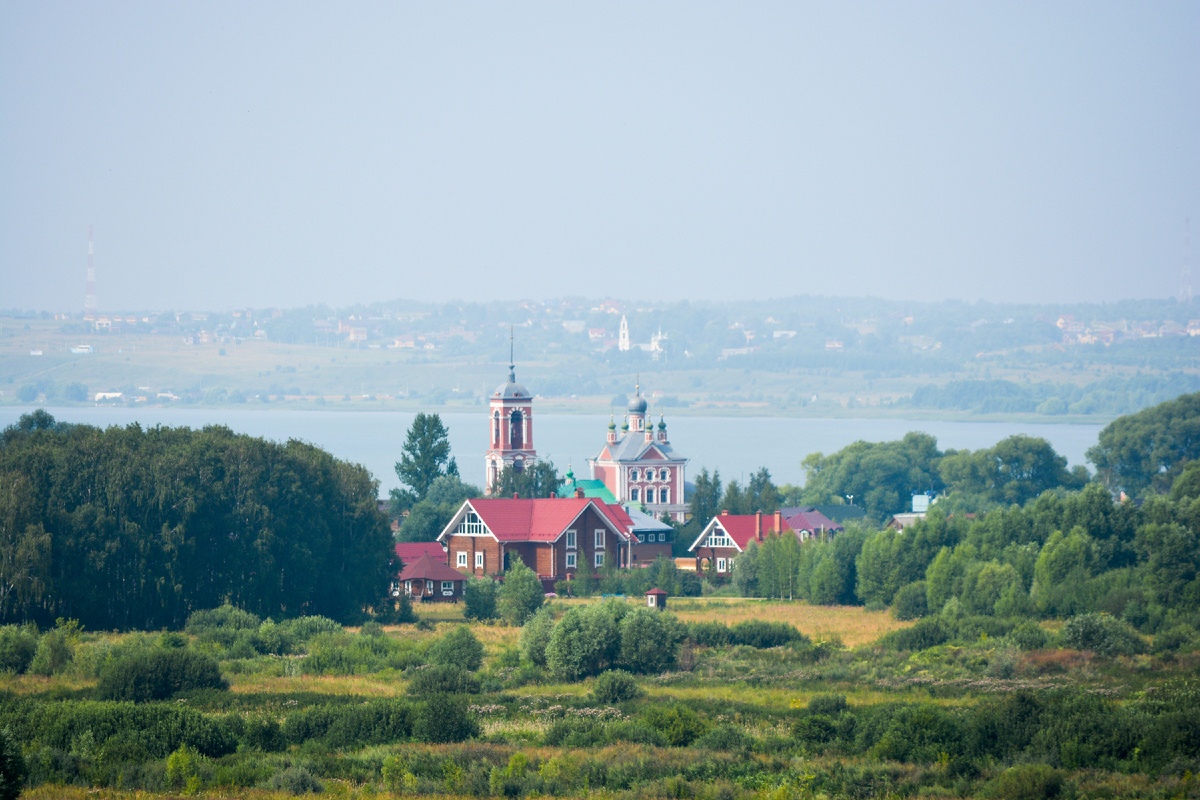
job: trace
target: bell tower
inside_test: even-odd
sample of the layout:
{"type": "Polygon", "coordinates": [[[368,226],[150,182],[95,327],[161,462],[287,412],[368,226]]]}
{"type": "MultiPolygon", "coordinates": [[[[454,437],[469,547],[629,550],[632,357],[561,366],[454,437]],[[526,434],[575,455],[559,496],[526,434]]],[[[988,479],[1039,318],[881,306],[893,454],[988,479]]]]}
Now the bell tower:
{"type": "Polygon", "coordinates": [[[532,397],[524,386],[516,382],[512,334],[510,329],[510,369],[508,381],[498,387],[489,398],[489,437],[490,445],[485,457],[486,465],[486,493],[491,494],[504,467],[508,466],[519,472],[536,462],[537,457],[533,442],[532,397]]]}

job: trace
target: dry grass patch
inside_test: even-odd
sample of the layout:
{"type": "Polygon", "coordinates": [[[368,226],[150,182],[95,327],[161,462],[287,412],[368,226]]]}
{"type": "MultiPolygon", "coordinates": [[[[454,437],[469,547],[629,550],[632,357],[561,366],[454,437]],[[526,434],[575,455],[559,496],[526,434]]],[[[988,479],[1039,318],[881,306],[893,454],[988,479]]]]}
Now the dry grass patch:
{"type": "Polygon", "coordinates": [[[668,609],[685,622],[718,621],[731,625],[750,620],[789,623],[814,640],[840,639],[847,647],[856,647],[873,642],[888,633],[914,624],[893,619],[886,611],[873,612],[858,606],[820,606],[801,601],[786,602],[748,598],[683,598],[669,601],[668,609]]]}
{"type": "Polygon", "coordinates": [[[259,674],[229,676],[231,692],[247,694],[264,693],[291,693],[308,692],[331,695],[359,695],[371,697],[394,697],[403,695],[406,685],[405,681],[397,677],[376,674],[341,676],[302,675],[298,676],[271,676],[259,674]]]}

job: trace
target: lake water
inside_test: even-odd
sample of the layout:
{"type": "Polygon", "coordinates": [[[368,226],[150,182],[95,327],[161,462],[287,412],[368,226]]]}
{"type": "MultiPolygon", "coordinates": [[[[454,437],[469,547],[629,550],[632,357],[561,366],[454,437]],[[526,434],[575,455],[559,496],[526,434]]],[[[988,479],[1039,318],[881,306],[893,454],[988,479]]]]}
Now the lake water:
{"type": "MultiPolygon", "coordinates": [[[[667,418],[669,440],[675,449],[690,459],[687,475],[692,479],[702,467],[719,470],[723,479],[743,479],[761,467],[767,467],[777,484],[803,482],[802,458],[817,451],[829,454],[859,439],[874,442],[900,439],[909,431],[923,431],[936,437],[940,449],[976,449],[990,447],[1008,436],[1020,433],[1044,438],[1073,465],[1086,464],[1085,451],[1096,443],[1103,424],[1076,424],[875,419],[812,419],[765,417],[685,417],[667,418]]],[[[414,413],[193,408],[47,407],[57,420],[105,427],[139,422],[143,427],[224,425],[237,432],[278,441],[298,439],[316,444],[342,459],[365,465],[380,483],[381,496],[399,485],[394,469],[414,413]]],[[[550,458],[562,473],[572,464],[578,477],[588,477],[586,458],[595,456],[604,444],[609,416],[539,414],[534,410],[534,446],[542,458],[550,458]]],[[[439,413],[450,434],[451,447],[464,480],[482,485],[484,478],[484,453],[487,446],[488,424],[485,410],[472,413],[439,413]]],[[[0,427],[6,427],[33,408],[0,407],[0,427]]]]}

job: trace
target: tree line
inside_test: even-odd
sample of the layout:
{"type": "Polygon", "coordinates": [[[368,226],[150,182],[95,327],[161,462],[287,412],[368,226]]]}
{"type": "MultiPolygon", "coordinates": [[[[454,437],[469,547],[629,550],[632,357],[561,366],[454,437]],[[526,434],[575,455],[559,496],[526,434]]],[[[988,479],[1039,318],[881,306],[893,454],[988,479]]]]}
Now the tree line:
{"type": "Polygon", "coordinates": [[[386,588],[391,542],[386,519],[377,509],[377,484],[363,467],[340,461],[313,445],[293,440],[282,444],[238,434],[218,425],[201,429],[129,426],[108,428],[63,424],[39,409],[0,433],[0,621],[32,621],[46,628],[59,618],[77,619],[88,629],[179,628],[193,611],[229,603],[262,616],[289,617],[314,613],[349,622],[380,600],[386,588]]]}

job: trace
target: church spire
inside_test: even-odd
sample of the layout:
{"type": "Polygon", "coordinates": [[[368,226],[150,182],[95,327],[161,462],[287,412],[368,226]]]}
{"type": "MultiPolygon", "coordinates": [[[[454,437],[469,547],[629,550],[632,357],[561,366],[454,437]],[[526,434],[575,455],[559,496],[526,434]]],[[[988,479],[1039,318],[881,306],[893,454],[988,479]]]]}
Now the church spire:
{"type": "Polygon", "coordinates": [[[509,383],[515,383],[515,370],[514,347],[514,327],[510,323],[510,370],[509,383]]]}

